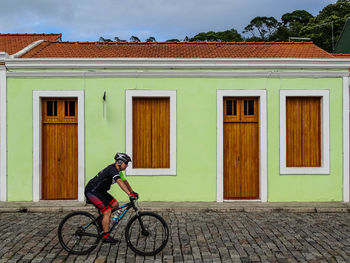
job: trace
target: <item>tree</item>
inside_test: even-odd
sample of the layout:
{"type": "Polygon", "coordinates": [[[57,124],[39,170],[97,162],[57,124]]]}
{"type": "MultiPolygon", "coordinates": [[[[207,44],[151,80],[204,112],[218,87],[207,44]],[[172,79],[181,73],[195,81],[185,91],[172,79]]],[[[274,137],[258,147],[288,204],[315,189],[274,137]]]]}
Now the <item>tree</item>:
{"type": "Polygon", "coordinates": [[[251,20],[248,26],[246,26],[243,32],[244,33],[251,33],[253,37],[257,37],[257,35],[255,34],[256,30],[258,32],[258,36],[261,40],[266,42],[269,38],[269,37],[273,35],[280,25],[280,23],[273,17],[265,17],[267,16],[262,17],[258,16],[251,20]]]}
{"type": "Polygon", "coordinates": [[[269,41],[289,41],[290,36],[291,37],[302,37],[301,31],[302,27],[307,25],[311,18],[314,18],[311,14],[304,10],[296,10],[292,12],[284,14],[281,18],[282,22],[274,33],[269,37],[269,41]]]}
{"type": "Polygon", "coordinates": [[[99,39],[100,42],[114,42],[110,39],[103,38],[102,35],[99,39]]]}
{"type": "Polygon", "coordinates": [[[118,37],[114,37],[114,41],[119,42],[128,42],[125,40],[123,40],[118,37]]]}
{"type": "Polygon", "coordinates": [[[334,4],[330,4],[323,8],[318,15],[310,19],[309,23],[301,29],[301,34],[307,37],[310,37],[315,44],[329,52],[333,52],[333,46],[338,39],[340,35],[347,18],[350,17],[350,0],[339,0],[334,4]],[[332,34],[333,36],[333,42],[332,39],[332,34]]]}
{"type": "Polygon", "coordinates": [[[130,38],[130,42],[141,42],[140,39],[136,36],[131,36],[130,38]]]}
{"type": "Polygon", "coordinates": [[[148,42],[156,42],[156,39],[152,36],[151,36],[145,41],[148,42]]]}
{"type": "Polygon", "coordinates": [[[241,35],[234,29],[224,31],[220,32],[209,31],[207,32],[202,32],[196,35],[192,38],[191,37],[190,41],[197,41],[216,42],[235,42],[242,41],[243,39],[241,35]]]}
{"type": "Polygon", "coordinates": [[[234,29],[230,29],[222,32],[217,32],[218,39],[223,42],[238,42],[243,40],[242,36],[234,29]]]}
{"type": "Polygon", "coordinates": [[[170,40],[166,40],[166,42],[180,42],[180,40],[178,39],[168,39],[170,40]]]}
{"type": "Polygon", "coordinates": [[[283,15],[282,15],[281,19],[283,23],[283,25],[288,27],[292,27],[294,23],[300,24],[304,26],[308,24],[311,18],[313,18],[313,16],[308,12],[304,10],[296,10],[291,13],[287,13],[283,15]]]}

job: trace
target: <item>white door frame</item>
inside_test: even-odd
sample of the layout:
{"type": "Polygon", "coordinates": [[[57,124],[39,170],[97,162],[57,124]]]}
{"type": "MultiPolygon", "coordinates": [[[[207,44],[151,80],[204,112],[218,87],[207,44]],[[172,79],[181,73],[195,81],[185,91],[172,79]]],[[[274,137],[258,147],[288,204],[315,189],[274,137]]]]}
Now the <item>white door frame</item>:
{"type": "Polygon", "coordinates": [[[7,106],[7,86],[6,67],[1,65],[0,68],[0,201],[7,201],[7,141],[6,137],[7,127],[7,116],[6,112],[7,106]]]}
{"type": "Polygon", "coordinates": [[[41,197],[41,187],[42,165],[42,150],[41,143],[42,145],[41,122],[41,106],[42,98],[55,97],[73,98],[77,98],[78,102],[78,201],[84,201],[84,191],[85,173],[84,138],[84,91],[33,91],[33,201],[35,202],[40,201],[41,197]]]}
{"type": "Polygon", "coordinates": [[[349,106],[349,92],[350,86],[349,77],[344,77],[343,80],[343,202],[349,202],[350,200],[350,195],[349,191],[350,185],[349,162],[349,119],[350,115],[349,106]]]}
{"type": "Polygon", "coordinates": [[[217,202],[223,202],[224,191],[223,190],[223,101],[224,97],[259,97],[259,152],[260,164],[259,171],[260,199],[256,199],[262,202],[267,202],[267,118],[266,95],[266,90],[217,90],[217,202]]]}

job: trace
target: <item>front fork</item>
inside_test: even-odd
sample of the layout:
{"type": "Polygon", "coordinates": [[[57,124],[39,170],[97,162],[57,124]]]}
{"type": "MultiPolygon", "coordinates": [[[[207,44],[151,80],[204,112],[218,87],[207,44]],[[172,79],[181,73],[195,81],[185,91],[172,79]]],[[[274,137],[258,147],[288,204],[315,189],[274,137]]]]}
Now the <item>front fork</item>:
{"type": "Polygon", "coordinates": [[[133,208],[137,216],[137,218],[141,227],[142,232],[141,230],[141,232],[144,236],[148,236],[149,234],[149,232],[147,231],[139,214],[138,208],[134,205],[136,204],[133,204],[133,208]]]}

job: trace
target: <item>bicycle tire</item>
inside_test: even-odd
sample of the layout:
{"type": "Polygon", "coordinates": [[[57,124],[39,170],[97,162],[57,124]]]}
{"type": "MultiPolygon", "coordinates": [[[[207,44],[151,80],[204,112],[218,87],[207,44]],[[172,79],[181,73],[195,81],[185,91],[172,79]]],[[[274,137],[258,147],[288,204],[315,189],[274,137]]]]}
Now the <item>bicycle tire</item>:
{"type": "Polygon", "coordinates": [[[159,215],[155,213],[151,212],[141,212],[137,215],[136,215],[129,220],[125,229],[125,238],[128,246],[136,253],[142,256],[151,256],[155,255],[161,251],[166,245],[168,241],[169,237],[169,233],[168,226],[164,219],[159,215]],[[142,228],[141,230],[140,219],[143,223],[145,228],[148,233],[143,233],[142,228]],[[158,246],[157,241],[161,241],[158,246]]]}
{"type": "Polygon", "coordinates": [[[95,217],[91,214],[87,212],[81,211],[77,211],[69,214],[63,218],[59,225],[58,230],[58,235],[59,241],[62,247],[68,252],[72,254],[83,255],[87,254],[97,247],[101,239],[100,235],[102,227],[101,227],[100,223],[96,221],[95,217]],[[91,236],[87,235],[91,234],[91,236]]]}

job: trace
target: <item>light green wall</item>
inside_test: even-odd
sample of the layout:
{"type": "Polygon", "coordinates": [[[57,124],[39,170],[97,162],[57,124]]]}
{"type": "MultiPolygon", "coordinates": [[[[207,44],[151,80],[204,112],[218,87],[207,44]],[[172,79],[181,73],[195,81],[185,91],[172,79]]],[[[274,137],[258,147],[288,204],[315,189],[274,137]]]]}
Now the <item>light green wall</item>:
{"type": "MultiPolygon", "coordinates": [[[[86,182],[105,166],[112,163],[115,151],[125,151],[125,89],[177,90],[177,176],[130,176],[129,181],[136,191],[140,193],[143,201],[216,201],[216,113],[216,90],[221,89],[267,89],[268,121],[268,201],[342,201],[342,128],[342,96],[342,79],[316,79],[238,78],[119,78],[9,78],[7,83],[8,159],[8,201],[32,200],[32,90],[85,90],[85,152],[86,182]],[[279,89],[330,89],[330,121],[331,175],[279,175],[279,93],[279,89]],[[107,95],[105,115],[103,113],[103,102],[102,97],[105,90],[107,95]]],[[[112,194],[117,194],[117,199],[125,201],[125,194],[121,193],[117,186],[112,186],[112,194]]]]}

